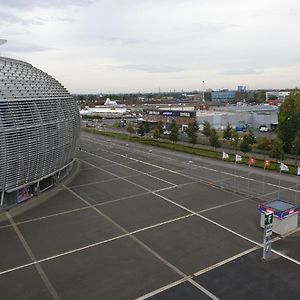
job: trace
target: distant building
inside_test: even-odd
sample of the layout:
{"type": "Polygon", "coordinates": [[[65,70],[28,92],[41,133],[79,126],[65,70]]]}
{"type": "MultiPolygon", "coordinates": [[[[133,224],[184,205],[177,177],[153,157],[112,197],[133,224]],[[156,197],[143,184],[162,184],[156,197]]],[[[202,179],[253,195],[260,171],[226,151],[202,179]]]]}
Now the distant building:
{"type": "Polygon", "coordinates": [[[234,102],[236,99],[236,91],[232,91],[225,90],[221,91],[215,91],[211,92],[211,99],[212,101],[221,102],[234,102]]]}
{"type": "Polygon", "coordinates": [[[278,124],[278,114],[279,110],[278,107],[268,105],[263,105],[232,105],[230,106],[207,111],[197,111],[196,115],[196,119],[199,124],[203,124],[205,120],[210,123],[213,128],[220,129],[224,129],[228,123],[233,127],[239,126],[244,126],[248,128],[252,128],[257,129],[262,125],[266,125],[269,129],[274,129],[278,124]]]}
{"type": "Polygon", "coordinates": [[[117,117],[121,116],[127,112],[127,107],[123,104],[119,105],[116,101],[113,101],[108,98],[107,98],[104,104],[104,105],[93,107],[85,107],[84,109],[80,110],[80,115],[93,116],[112,117],[110,116],[117,117]]]}
{"type": "Polygon", "coordinates": [[[271,100],[278,100],[280,102],[284,102],[285,98],[290,94],[290,91],[267,91],[266,94],[266,102],[270,101],[271,100]]]}
{"type": "Polygon", "coordinates": [[[168,129],[168,127],[172,122],[174,120],[178,126],[182,127],[188,125],[192,122],[196,120],[196,112],[193,107],[186,108],[184,107],[174,107],[172,108],[158,109],[152,110],[148,110],[144,111],[143,118],[145,121],[153,123],[158,123],[160,120],[168,129]]]}
{"type": "Polygon", "coordinates": [[[238,86],[237,89],[238,92],[245,92],[247,90],[246,86],[238,86]]]}

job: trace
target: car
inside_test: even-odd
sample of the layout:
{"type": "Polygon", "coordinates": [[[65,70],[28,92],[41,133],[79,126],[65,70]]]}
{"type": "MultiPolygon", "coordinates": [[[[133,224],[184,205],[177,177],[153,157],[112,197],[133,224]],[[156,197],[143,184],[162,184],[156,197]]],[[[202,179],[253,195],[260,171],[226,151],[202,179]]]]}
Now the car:
{"type": "Polygon", "coordinates": [[[268,132],[269,130],[267,126],[266,125],[262,125],[259,127],[259,131],[262,132],[268,132]]]}

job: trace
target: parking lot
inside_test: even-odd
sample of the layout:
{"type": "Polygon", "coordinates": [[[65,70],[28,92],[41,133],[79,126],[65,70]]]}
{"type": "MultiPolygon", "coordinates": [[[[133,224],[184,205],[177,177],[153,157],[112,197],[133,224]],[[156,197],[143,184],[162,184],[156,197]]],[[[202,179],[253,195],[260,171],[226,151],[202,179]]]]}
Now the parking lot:
{"type": "Polygon", "coordinates": [[[0,299],[193,299],[298,299],[300,294],[299,280],[300,276],[300,230],[284,238],[274,235],[272,260],[262,262],[262,247],[263,232],[259,225],[258,203],[277,197],[299,203],[297,179],[283,176],[278,180],[278,174],[269,173],[242,166],[200,158],[87,134],[82,134],[74,172],[70,178],[31,203],[25,203],[29,207],[21,213],[15,211],[1,212],[0,227],[0,299]]]}

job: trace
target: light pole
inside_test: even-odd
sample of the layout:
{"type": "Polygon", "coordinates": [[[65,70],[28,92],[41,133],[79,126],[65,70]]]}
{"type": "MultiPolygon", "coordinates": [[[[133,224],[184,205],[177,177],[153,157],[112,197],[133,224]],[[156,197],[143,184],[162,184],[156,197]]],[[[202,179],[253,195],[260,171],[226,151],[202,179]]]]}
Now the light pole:
{"type": "Polygon", "coordinates": [[[206,102],[205,101],[204,95],[205,97],[204,92],[204,81],[202,81],[202,102],[206,102]]]}

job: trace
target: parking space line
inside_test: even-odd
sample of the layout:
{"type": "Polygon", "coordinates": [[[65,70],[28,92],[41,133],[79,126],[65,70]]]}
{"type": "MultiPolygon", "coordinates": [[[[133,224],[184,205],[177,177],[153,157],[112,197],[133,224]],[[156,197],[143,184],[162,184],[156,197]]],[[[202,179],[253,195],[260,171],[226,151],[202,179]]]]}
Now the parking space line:
{"type": "Polygon", "coordinates": [[[247,250],[235,255],[224,260],[208,267],[197,272],[192,275],[196,277],[203,274],[214,269],[226,264],[239,258],[257,250],[260,248],[258,245],[247,250]]]}
{"type": "MultiPolygon", "coordinates": [[[[247,250],[228,258],[224,260],[199,271],[195,272],[191,277],[192,278],[196,277],[210,271],[226,264],[237,259],[250,253],[260,248],[256,246],[247,250]]],[[[182,279],[177,281],[176,281],[169,284],[151,292],[144,295],[140,297],[136,298],[136,300],[143,300],[149,298],[158,294],[174,287],[187,281],[188,280],[182,279]]]]}
{"type": "MultiPolygon", "coordinates": [[[[122,179],[141,188],[147,190],[157,196],[165,200],[170,203],[174,204],[176,206],[185,210],[190,213],[194,213],[194,214],[202,219],[215,225],[243,239],[260,247],[263,247],[263,245],[231,229],[200,214],[182,205],[175,202],[170,199],[150,190],[149,189],[138,184],[127,179],[122,179]]],[[[283,257],[299,265],[300,265],[300,262],[293,259],[285,255],[281,255],[283,257]]],[[[100,167],[98,167],[98,168],[109,173],[111,173],[105,170],[104,170],[100,167]]],[[[277,254],[280,255],[279,252],[277,250],[277,254]]],[[[116,175],[112,173],[112,174],[113,175],[118,176],[116,175]]],[[[271,250],[275,253],[273,249],[271,250]]]]}
{"type": "Polygon", "coordinates": [[[156,295],[164,291],[174,287],[182,283],[186,282],[186,279],[182,278],[183,279],[178,280],[160,288],[144,295],[137,298],[134,300],[143,300],[156,295]]]}
{"type": "MultiPolygon", "coordinates": [[[[236,178],[240,178],[255,182],[260,182],[258,180],[240,175],[229,173],[224,171],[220,171],[216,169],[213,169],[209,167],[205,166],[200,166],[195,164],[194,166],[200,169],[208,170],[211,171],[223,174],[227,176],[231,176],[236,178]]],[[[173,170],[167,169],[145,161],[141,161],[137,159],[131,157],[127,157],[133,160],[159,168],[168,170],[169,172],[173,172],[173,170]]],[[[287,187],[281,186],[281,191],[288,190],[294,192],[295,192],[295,190],[291,188],[298,186],[298,184],[296,184],[289,187],[287,187]]],[[[94,139],[84,136],[86,137],[82,137],[82,139],[88,139],[86,140],[91,141],[94,143],[99,144],[99,142],[94,139]]],[[[280,187],[276,184],[265,182],[265,184],[271,186],[276,188],[280,187]]],[[[167,158],[161,155],[156,154],[156,156],[171,160],[171,158],[167,158]]],[[[144,153],[142,154],[146,154],[148,153],[137,149],[134,150],[137,151],[144,153]]],[[[114,144],[121,148],[124,148],[124,146],[118,144],[114,144]]],[[[181,162],[184,164],[188,166],[190,166],[188,162],[181,162]]],[[[123,157],[123,155],[118,153],[113,152],[115,153],[115,154],[123,157]]],[[[180,173],[179,174],[183,176],[187,176],[187,175],[180,173]]],[[[244,173],[249,175],[249,172],[244,173]]]]}
{"type": "MultiPolygon", "coordinates": [[[[129,237],[139,245],[154,256],[155,257],[161,262],[172,270],[180,276],[184,278],[212,299],[217,300],[219,299],[209,291],[199,284],[190,278],[190,276],[186,274],[177,267],[164,258],[151,248],[131,233],[130,233],[123,227],[97,208],[95,207],[91,207],[98,213],[112,224],[114,225],[121,230],[125,234],[129,234],[128,237],[129,237]]],[[[84,203],[89,204],[89,202],[75,192],[71,190],[69,191],[71,192],[84,202],[84,203]]]]}
{"type": "MultiPolygon", "coordinates": [[[[20,241],[31,260],[32,262],[36,262],[37,260],[31,249],[22,234],[17,226],[14,221],[9,212],[6,212],[6,215],[12,225],[12,226],[20,241]]],[[[37,271],[48,290],[54,300],[60,300],[60,298],[57,293],[55,289],[47,276],[45,272],[39,263],[34,264],[34,265],[37,271]]]]}

